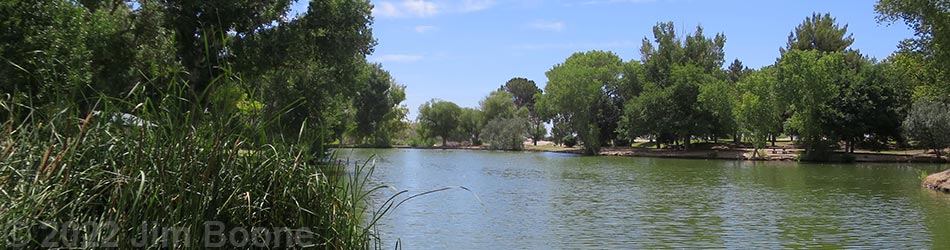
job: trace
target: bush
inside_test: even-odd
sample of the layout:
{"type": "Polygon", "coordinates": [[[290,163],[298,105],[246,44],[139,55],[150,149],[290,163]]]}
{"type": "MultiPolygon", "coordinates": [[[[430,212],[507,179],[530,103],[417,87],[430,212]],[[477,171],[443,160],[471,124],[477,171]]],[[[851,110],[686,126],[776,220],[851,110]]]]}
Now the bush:
{"type": "Polygon", "coordinates": [[[939,156],[941,150],[950,146],[950,111],[950,105],[941,102],[930,100],[922,100],[914,103],[912,108],[903,123],[904,130],[910,138],[916,140],[916,144],[920,147],[931,149],[939,156]]]}
{"type": "Polygon", "coordinates": [[[523,150],[526,136],[528,136],[527,132],[528,120],[520,117],[513,117],[511,118],[497,118],[488,122],[483,129],[481,137],[486,142],[489,144],[489,148],[495,150],[523,150]]]}
{"type": "Polygon", "coordinates": [[[577,145],[577,140],[575,136],[569,135],[568,136],[564,136],[561,140],[564,146],[569,148],[573,147],[577,145]]]}

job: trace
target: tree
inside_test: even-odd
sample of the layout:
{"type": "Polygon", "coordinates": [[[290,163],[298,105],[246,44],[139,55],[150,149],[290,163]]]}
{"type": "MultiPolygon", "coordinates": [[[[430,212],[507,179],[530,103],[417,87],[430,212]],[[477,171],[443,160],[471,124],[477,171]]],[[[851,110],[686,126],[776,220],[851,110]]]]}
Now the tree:
{"type": "Polygon", "coordinates": [[[810,151],[830,133],[823,129],[827,126],[822,119],[822,114],[835,111],[830,105],[830,101],[838,95],[839,87],[835,82],[835,74],[844,66],[842,53],[834,53],[822,55],[819,51],[811,50],[807,51],[797,50],[785,51],[776,66],[778,79],[777,84],[779,106],[789,106],[793,113],[789,122],[791,128],[798,132],[805,145],[806,151],[810,151]]]}
{"type": "Polygon", "coordinates": [[[539,94],[543,91],[539,88],[538,88],[535,82],[525,78],[518,77],[510,79],[501,89],[511,94],[513,98],[514,104],[517,108],[526,107],[530,110],[532,110],[536,101],[534,95],[539,94]]]}
{"type": "Polygon", "coordinates": [[[513,117],[517,109],[513,101],[513,96],[509,93],[505,91],[494,91],[479,102],[482,112],[483,118],[483,122],[487,124],[489,122],[497,118],[506,118],[513,117]]]}
{"type": "Polygon", "coordinates": [[[792,50],[815,50],[823,52],[841,52],[847,49],[854,41],[851,34],[847,34],[848,24],[842,27],[838,26],[835,19],[828,13],[821,15],[817,13],[813,13],[811,17],[808,17],[789,34],[788,41],[786,47],[783,51],[792,50]]]}
{"type": "Polygon", "coordinates": [[[522,143],[528,133],[530,112],[527,107],[516,108],[515,102],[516,98],[507,91],[499,90],[492,93],[480,102],[482,112],[485,123],[483,128],[481,137],[489,144],[491,149],[516,150],[521,150],[523,147],[522,143]]]}
{"type": "Polygon", "coordinates": [[[481,142],[479,137],[482,131],[485,124],[484,119],[483,113],[479,109],[469,108],[463,108],[460,117],[460,129],[462,134],[469,139],[472,145],[480,145],[481,142]]]}
{"type": "MultiPolygon", "coordinates": [[[[341,127],[345,117],[343,113],[348,107],[359,86],[357,78],[365,65],[365,56],[371,52],[375,44],[371,30],[371,4],[367,1],[340,1],[316,0],[310,1],[306,12],[292,19],[282,18],[249,31],[244,31],[240,27],[233,37],[228,39],[227,47],[220,48],[210,45],[211,53],[218,53],[233,61],[226,65],[220,65],[209,73],[200,73],[214,75],[220,69],[232,69],[240,73],[249,86],[262,89],[265,114],[278,123],[271,132],[286,135],[296,135],[304,122],[320,124],[325,127],[341,127]]],[[[279,8],[267,10],[257,9],[262,6],[273,3],[272,7],[280,7],[278,0],[256,3],[224,3],[214,7],[214,1],[188,6],[188,13],[195,14],[193,7],[202,10],[209,8],[249,8],[266,12],[270,16],[269,11],[288,10],[279,8]],[[251,5],[246,7],[240,7],[242,4],[251,5]]],[[[339,138],[344,130],[337,129],[326,131],[315,130],[305,136],[315,138],[339,138]]],[[[182,52],[186,55],[178,57],[206,57],[203,55],[189,55],[195,52],[182,52]]],[[[203,28],[213,28],[207,32],[222,28],[216,25],[203,28]]],[[[198,72],[206,66],[198,65],[198,72]]],[[[191,76],[200,79],[207,76],[191,76]]],[[[189,42],[179,41],[187,46],[189,42]]],[[[201,89],[200,83],[195,89],[201,89]]],[[[187,13],[180,16],[188,17],[187,13]]],[[[222,15],[224,10],[218,10],[222,15]]]]}
{"type": "MultiPolygon", "coordinates": [[[[175,38],[175,55],[187,73],[183,77],[188,80],[193,91],[197,95],[202,95],[216,77],[223,74],[229,59],[234,57],[233,50],[233,40],[245,37],[250,38],[262,30],[267,29],[275,23],[284,23],[284,16],[289,11],[291,0],[265,0],[261,1],[247,0],[236,1],[224,0],[191,1],[177,0],[163,0],[159,2],[165,10],[163,14],[165,27],[174,32],[175,38]]],[[[312,19],[314,13],[320,10],[311,10],[293,22],[312,19]]],[[[313,1],[310,6],[318,5],[326,1],[313,1]]]]}
{"type": "MultiPolygon", "coordinates": [[[[90,68],[91,54],[86,45],[88,26],[84,9],[70,2],[55,0],[42,1],[6,1],[0,4],[0,23],[4,29],[0,34],[0,50],[3,56],[3,65],[0,69],[0,93],[11,95],[15,103],[28,103],[38,109],[54,102],[70,100],[72,91],[91,82],[90,68]]],[[[37,112],[43,117],[43,112],[37,112]]]]}
{"type": "Polygon", "coordinates": [[[433,99],[420,106],[418,119],[421,126],[434,135],[442,138],[442,146],[445,147],[448,139],[458,128],[460,122],[459,118],[461,114],[462,110],[459,106],[454,103],[448,101],[444,101],[436,99],[433,99]]]}
{"type": "Polygon", "coordinates": [[[482,138],[488,143],[490,149],[499,150],[522,150],[524,141],[529,124],[528,117],[528,111],[525,107],[518,109],[511,117],[497,117],[486,124],[482,132],[482,138]]]}
{"type": "Polygon", "coordinates": [[[542,95],[542,90],[538,87],[534,81],[518,77],[509,80],[506,84],[502,86],[502,89],[512,94],[514,101],[515,107],[519,108],[526,107],[530,113],[528,118],[530,122],[529,135],[534,145],[537,145],[537,140],[542,140],[546,133],[542,120],[537,113],[535,106],[538,96],[542,95]]]}
{"type": "Polygon", "coordinates": [[[833,132],[833,138],[844,140],[846,152],[853,152],[856,145],[860,143],[873,148],[883,148],[890,140],[903,141],[900,131],[900,125],[910,104],[910,87],[896,73],[890,63],[884,62],[878,63],[855,52],[850,51],[843,54],[844,62],[847,66],[834,73],[836,78],[835,82],[840,90],[830,104],[834,112],[827,112],[822,119],[826,121],[827,131],[833,132]]]}
{"type": "Polygon", "coordinates": [[[759,149],[764,148],[770,134],[772,135],[776,134],[778,129],[781,125],[781,113],[777,106],[775,87],[776,79],[770,67],[757,72],[751,72],[736,84],[741,93],[740,97],[736,104],[734,111],[736,120],[740,129],[751,137],[754,149],[753,158],[757,156],[759,149]]]}
{"type": "Polygon", "coordinates": [[[631,77],[631,81],[644,82],[642,92],[627,101],[620,130],[625,132],[629,139],[634,139],[639,136],[652,136],[663,142],[675,142],[682,139],[687,148],[693,135],[706,135],[731,130],[731,105],[712,96],[731,92],[731,86],[717,85],[724,76],[721,69],[724,62],[724,54],[725,36],[721,33],[711,37],[705,37],[702,26],[697,26],[694,32],[681,39],[676,35],[673,24],[668,22],[654,25],[654,38],[652,42],[645,37],[641,49],[642,69],[630,72],[642,72],[642,77],[631,77]],[[705,90],[707,94],[700,100],[701,90],[705,90]]]}
{"type": "Polygon", "coordinates": [[[726,73],[728,78],[729,82],[734,84],[738,82],[742,79],[744,75],[749,69],[743,65],[739,59],[735,59],[729,66],[726,73]]]}
{"type": "Polygon", "coordinates": [[[608,97],[605,91],[607,86],[615,85],[619,78],[622,68],[623,62],[618,56],[610,52],[598,51],[591,51],[582,53],[574,53],[562,63],[557,65],[545,73],[549,80],[545,88],[545,93],[538,102],[538,106],[548,106],[544,108],[550,110],[552,115],[560,116],[573,133],[576,133],[583,144],[585,154],[590,155],[596,154],[602,145],[601,133],[609,131],[601,131],[596,119],[600,112],[598,104],[606,101],[608,97]]]}
{"type": "Polygon", "coordinates": [[[950,111],[950,105],[942,102],[931,100],[921,100],[914,103],[911,109],[903,123],[904,130],[908,136],[912,138],[916,141],[918,146],[930,149],[939,157],[942,150],[950,146],[950,111]]]}
{"type": "Polygon", "coordinates": [[[393,133],[405,127],[400,125],[405,114],[401,108],[400,103],[405,100],[405,86],[397,83],[387,71],[383,69],[381,64],[373,63],[366,65],[360,82],[361,86],[357,91],[352,104],[356,110],[355,115],[357,143],[364,143],[364,138],[370,137],[372,145],[381,147],[390,146],[393,133]]]}
{"type": "Polygon", "coordinates": [[[928,79],[922,83],[931,91],[926,92],[929,97],[937,97],[943,99],[950,99],[950,59],[950,5],[946,1],[936,0],[879,0],[875,7],[879,22],[894,22],[898,20],[902,20],[915,30],[916,38],[908,39],[900,43],[901,54],[910,54],[920,63],[926,65],[921,69],[927,73],[921,75],[928,79]]]}

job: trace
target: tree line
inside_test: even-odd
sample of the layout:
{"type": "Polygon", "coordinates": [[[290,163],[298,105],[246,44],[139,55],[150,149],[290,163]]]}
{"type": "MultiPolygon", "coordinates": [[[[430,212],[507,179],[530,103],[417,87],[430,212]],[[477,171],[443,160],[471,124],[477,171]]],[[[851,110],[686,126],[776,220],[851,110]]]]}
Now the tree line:
{"type": "Polygon", "coordinates": [[[677,34],[673,22],[659,23],[653,27],[653,38],[643,38],[639,59],[625,62],[610,51],[591,51],[575,53],[546,72],[548,82],[542,91],[528,79],[514,78],[480,102],[480,109],[462,108],[448,101],[433,100],[421,106],[415,131],[420,144],[431,145],[430,138],[459,139],[478,145],[482,139],[498,149],[521,149],[521,143],[527,136],[537,141],[545,136],[543,122],[552,124],[551,139],[559,143],[577,140],[586,154],[597,154],[602,146],[630,146],[635,139],[647,139],[676,148],[689,149],[694,142],[728,139],[736,143],[750,141],[756,152],[781,135],[791,136],[805,151],[804,159],[825,160],[837,148],[851,153],[858,147],[879,150],[894,145],[912,144],[938,152],[950,145],[950,85],[947,74],[950,57],[946,48],[950,10],[938,1],[881,1],[876,4],[879,22],[905,21],[917,32],[916,36],[900,43],[898,51],[882,60],[870,58],[851,46],[854,40],[846,25],[841,25],[828,13],[811,15],[791,31],[774,64],[756,69],[746,68],[738,58],[725,66],[725,34],[706,35],[702,26],[687,34],[677,34]]]}
{"type": "Polygon", "coordinates": [[[291,0],[241,1],[73,1],[51,0],[27,1],[12,0],[0,3],[0,21],[4,30],[0,36],[3,64],[0,68],[0,101],[27,105],[11,105],[10,111],[0,114],[2,120],[44,119],[54,115],[60,108],[75,106],[85,113],[94,112],[95,105],[103,99],[130,100],[133,94],[144,97],[121,109],[135,116],[135,104],[161,103],[165,94],[174,92],[207,111],[236,119],[235,130],[254,134],[254,123],[265,123],[270,137],[294,142],[301,136],[320,145],[337,141],[348,135],[360,144],[389,145],[392,131],[402,131],[407,110],[400,105],[405,98],[405,86],[396,83],[381,65],[365,61],[377,42],[372,36],[372,5],[367,1],[310,1],[304,12],[291,14],[291,0]]]}

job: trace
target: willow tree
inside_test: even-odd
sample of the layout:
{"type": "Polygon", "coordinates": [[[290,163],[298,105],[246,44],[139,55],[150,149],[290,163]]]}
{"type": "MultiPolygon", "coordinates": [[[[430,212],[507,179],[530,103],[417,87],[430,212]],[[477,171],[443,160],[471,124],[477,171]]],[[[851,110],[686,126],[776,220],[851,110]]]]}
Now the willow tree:
{"type": "Polygon", "coordinates": [[[433,135],[441,137],[443,148],[447,145],[448,138],[457,130],[460,124],[460,117],[462,110],[458,105],[452,102],[435,99],[433,99],[420,106],[418,118],[419,124],[433,135]]]}

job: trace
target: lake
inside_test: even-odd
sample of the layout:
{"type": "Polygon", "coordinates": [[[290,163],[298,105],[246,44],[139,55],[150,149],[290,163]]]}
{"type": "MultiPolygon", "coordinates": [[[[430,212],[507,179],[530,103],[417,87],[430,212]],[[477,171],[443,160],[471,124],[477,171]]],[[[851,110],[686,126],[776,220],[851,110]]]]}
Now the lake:
{"type": "MultiPolygon", "coordinates": [[[[825,164],[618,157],[585,157],[560,153],[403,149],[338,149],[339,156],[359,160],[375,155],[376,169],[370,181],[375,185],[391,185],[413,194],[449,186],[464,186],[471,190],[454,189],[422,196],[407,202],[383,218],[377,227],[385,249],[393,249],[398,240],[402,249],[517,249],[722,248],[742,248],[861,247],[915,249],[950,246],[950,195],[925,189],[920,184],[921,171],[931,173],[947,169],[950,165],[924,164],[825,164]]],[[[395,192],[389,190],[374,193],[372,200],[378,205],[395,192]]]]}

